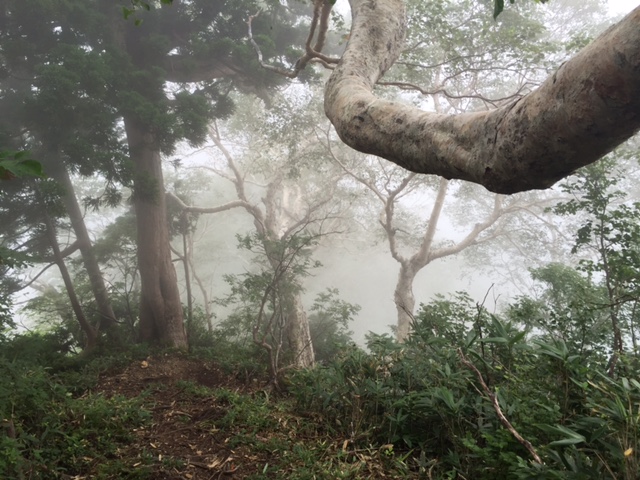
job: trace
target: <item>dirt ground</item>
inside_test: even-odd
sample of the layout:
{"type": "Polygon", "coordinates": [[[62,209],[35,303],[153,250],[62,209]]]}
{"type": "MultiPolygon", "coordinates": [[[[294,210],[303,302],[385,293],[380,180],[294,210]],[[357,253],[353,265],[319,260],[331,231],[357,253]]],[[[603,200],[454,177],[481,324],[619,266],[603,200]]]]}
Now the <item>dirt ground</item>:
{"type": "Polygon", "coordinates": [[[224,388],[234,392],[252,395],[263,395],[260,382],[254,380],[248,385],[225,373],[213,363],[174,354],[163,354],[139,361],[116,373],[103,375],[93,393],[101,393],[108,397],[120,395],[130,398],[142,396],[144,407],[152,412],[153,420],[148,426],[134,429],[135,440],[119,452],[120,459],[131,468],[152,469],[146,478],[163,479],[240,479],[257,472],[270,460],[265,452],[256,452],[242,445],[232,449],[228,444],[235,432],[216,428],[216,421],[225,416],[229,406],[228,399],[218,397],[210,391],[202,389],[194,396],[193,389],[199,386],[215,389],[224,388]]]}

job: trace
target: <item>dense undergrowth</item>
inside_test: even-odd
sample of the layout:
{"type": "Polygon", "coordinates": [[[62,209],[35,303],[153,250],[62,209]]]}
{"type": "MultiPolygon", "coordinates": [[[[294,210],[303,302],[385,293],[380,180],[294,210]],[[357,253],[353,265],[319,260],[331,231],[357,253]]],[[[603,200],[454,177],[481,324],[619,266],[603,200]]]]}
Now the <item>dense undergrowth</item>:
{"type": "MultiPolygon", "coordinates": [[[[221,412],[196,424],[201,435],[216,435],[224,447],[243,451],[258,463],[243,478],[294,478],[559,479],[640,479],[637,453],[640,415],[640,383],[637,378],[638,359],[630,354],[613,358],[605,346],[610,337],[596,334],[594,314],[579,302],[563,310],[523,298],[502,316],[491,315],[461,294],[452,300],[438,299],[422,308],[416,318],[410,341],[398,346],[389,336],[369,336],[367,350],[346,345],[331,359],[310,370],[287,373],[280,383],[287,388],[281,394],[265,389],[268,372],[254,348],[224,344],[220,335],[209,345],[203,337],[188,359],[217,363],[223,373],[250,387],[244,392],[224,386],[214,387],[185,382],[162,394],[186,402],[198,399],[221,412]],[[545,331],[544,322],[562,326],[560,335],[545,331]]],[[[154,405],[149,392],[167,386],[142,387],[136,396],[105,395],[95,388],[98,378],[154,354],[141,346],[118,351],[108,347],[90,357],[72,357],[60,349],[62,343],[54,336],[27,335],[3,341],[0,346],[0,478],[184,478],[156,475],[170,464],[175,471],[189,463],[177,455],[162,460],[138,451],[136,459],[123,458],[123,447],[132,444],[134,429],[150,424],[154,405]],[[134,461],[146,468],[130,468],[134,461]]]]}
{"type": "MultiPolygon", "coordinates": [[[[618,358],[614,376],[609,373],[610,359],[586,342],[578,346],[571,337],[566,341],[518,328],[512,320],[489,315],[461,295],[455,302],[440,300],[424,307],[416,319],[415,332],[407,344],[399,345],[386,336],[370,336],[369,341],[370,354],[353,349],[325,366],[297,374],[291,389],[300,409],[320,413],[328,426],[359,446],[388,444],[390,449],[405,453],[408,469],[424,478],[497,479],[640,479],[637,456],[640,413],[640,384],[637,380],[638,358],[629,355],[618,358]]],[[[510,317],[517,317],[532,305],[521,304],[511,308],[510,317]]]]}
{"type": "Polygon", "coordinates": [[[72,477],[81,472],[91,470],[93,466],[106,464],[114,455],[117,447],[131,438],[131,429],[148,421],[148,412],[140,407],[140,400],[120,397],[106,398],[99,394],[87,393],[96,382],[99,373],[126,363],[140,353],[133,349],[87,359],[69,357],[59,350],[60,345],[55,335],[23,335],[4,343],[0,352],[0,417],[3,425],[0,434],[0,478],[8,479],[72,477]]]}

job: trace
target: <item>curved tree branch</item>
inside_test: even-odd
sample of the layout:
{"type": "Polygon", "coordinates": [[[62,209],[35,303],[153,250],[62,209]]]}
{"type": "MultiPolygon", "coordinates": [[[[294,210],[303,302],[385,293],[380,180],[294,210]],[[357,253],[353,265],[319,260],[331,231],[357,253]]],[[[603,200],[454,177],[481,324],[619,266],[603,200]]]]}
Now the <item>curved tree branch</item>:
{"type": "Polygon", "coordinates": [[[214,207],[204,207],[190,206],[186,204],[172,192],[165,192],[168,199],[176,203],[181,210],[192,213],[199,213],[204,214],[217,213],[239,207],[246,208],[252,207],[246,202],[239,200],[233,201],[214,207]]]}
{"type": "Polygon", "coordinates": [[[634,134],[640,127],[640,18],[639,7],[561,67],[535,91],[512,103],[492,111],[450,115],[428,113],[411,106],[374,97],[371,89],[401,54],[405,33],[405,5],[403,0],[350,0],[353,17],[350,39],[346,51],[327,84],[325,94],[325,111],[343,141],[357,150],[383,157],[411,171],[472,181],[498,193],[512,193],[525,190],[547,188],[580,167],[594,162],[634,134]]]}

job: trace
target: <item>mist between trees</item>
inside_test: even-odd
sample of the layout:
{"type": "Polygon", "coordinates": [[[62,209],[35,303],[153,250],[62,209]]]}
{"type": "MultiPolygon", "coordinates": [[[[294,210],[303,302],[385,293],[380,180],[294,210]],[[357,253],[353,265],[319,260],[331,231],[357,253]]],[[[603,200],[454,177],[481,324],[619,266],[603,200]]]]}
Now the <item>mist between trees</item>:
{"type": "MultiPolygon", "coordinates": [[[[373,377],[382,390],[411,392],[411,387],[384,380],[398,369],[408,372],[415,352],[432,349],[418,369],[442,382],[429,396],[433,410],[444,401],[442,443],[490,461],[484,448],[500,442],[481,428],[461,444],[452,440],[466,431],[448,415],[475,408],[472,417],[483,409],[515,453],[496,470],[534,479],[525,458],[540,469],[556,460],[546,479],[590,470],[635,479],[637,426],[627,416],[601,438],[583,425],[591,417],[572,403],[578,395],[595,410],[625,394],[636,409],[640,388],[630,381],[637,361],[640,216],[638,206],[638,146],[635,138],[612,150],[640,128],[637,92],[637,51],[615,42],[637,28],[638,10],[614,27],[602,1],[592,0],[515,1],[493,19],[498,0],[380,1],[374,9],[360,0],[351,1],[354,23],[332,2],[177,1],[149,2],[7,0],[0,4],[0,136],[3,148],[0,160],[0,340],[8,353],[25,338],[44,336],[64,356],[112,351],[116,346],[141,343],[184,350],[206,349],[262,372],[276,392],[295,386],[299,406],[345,422],[346,414],[361,415],[359,428],[385,423],[389,434],[375,439],[423,452],[406,464],[411,472],[430,472],[428,440],[415,432],[401,415],[391,422],[366,405],[316,404],[303,398],[308,379],[339,391],[335,381],[354,362],[352,395],[379,395],[364,388],[373,377]],[[497,393],[512,373],[526,375],[557,359],[564,386],[541,434],[522,418],[529,440],[509,420],[508,401],[497,393]],[[584,393],[592,379],[576,358],[603,375],[599,398],[584,393]],[[464,382],[474,384],[479,404],[465,403],[464,382]],[[600,460],[589,465],[586,443],[600,460]],[[440,361],[450,372],[433,368],[440,361]]],[[[439,471],[473,472],[470,457],[447,460],[439,471]]],[[[384,404],[380,408],[403,414],[415,407],[384,404]]]]}

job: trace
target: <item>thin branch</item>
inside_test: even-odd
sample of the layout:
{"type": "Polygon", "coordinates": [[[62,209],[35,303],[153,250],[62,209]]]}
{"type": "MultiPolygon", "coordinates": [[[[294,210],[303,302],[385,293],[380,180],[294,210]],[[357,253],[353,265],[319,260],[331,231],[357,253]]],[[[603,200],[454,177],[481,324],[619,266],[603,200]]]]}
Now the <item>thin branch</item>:
{"type": "Polygon", "coordinates": [[[438,88],[434,90],[427,90],[415,84],[407,82],[397,82],[395,81],[387,82],[380,81],[375,84],[381,86],[394,86],[404,90],[411,90],[420,92],[423,95],[435,95],[440,94],[450,99],[477,99],[487,103],[495,107],[504,102],[520,98],[524,95],[522,92],[525,88],[526,84],[520,87],[516,93],[508,96],[496,99],[490,99],[478,94],[473,94],[453,95],[443,88],[438,88]]]}
{"type": "Polygon", "coordinates": [[[496,222],[505,212],[502,207],[503,196],[498,194],[494,198],[494,208],[490,216],[486,218],[484,222],[475,224],[474,228],[469,233],[465,238],[458,243],[450,247],[437,250],[429,257],[430,261],[440,258],[456,254],[477,242],[477,237],[484,231],[496,223],[496,222]]]}
{"type": "Polygon", "coordinates": [[[329,23],[329,18],[333,3],[325,0],[315,0],[312,20],[309,33],[305,45],[305,54],[300,57],[296,62],[293,69],[286,69],[265,63],[260,48],[253,38],[252,27],[252,22],[259,14],[259,12],[254,15],[249,16],[247,21],[248,29],[248,38],[256,53],[258,61],[263,68],[288,78],[296,78],[299,74],[310,62],[315,61],[321,63],[325,66],[335,65],[339,62],[339,58],[335,58],[324,55],[320,52],[324,46],[329,23]],[[314,46],[311,45],[316,34],[317,28],[317,38],[314,46]]]}
{"type": "Polygon", "coordinates": [[[520,435],[512,425],[501,410],[497,396],[489,388],[485,382],[481,373],[468,359],[459,347],[458,354],[462,363],[468,368],[473,371],[482,387],[482,389],[491,401],[495,411],[501,423],[514,437],[519,443],[525,447],[538,464],[543,464],[542,460],[531,443],[520,435]]]}
{"type": "Polygon", "coordinates": [[[27,283],[19,288],[19,290],[22,290],[31,286],[45,271],[54,265],[56,265],[56,262],[52,262],[41,270],[36,276],[27,283]]]}
{"type": "Polygon", "coordinates": [[[167,198],[174,202],[184,211],[192,213],[217,213],[239,207],[246,208],[252,207],[247,202],[240,200],[232,201],[216,207],[200,207],[187,205],[178,197],[173,193],[168,191],[166,194],[167,198]]]}

